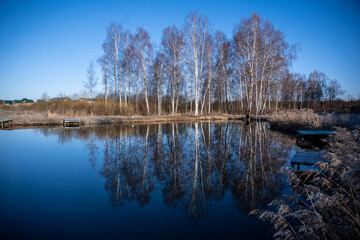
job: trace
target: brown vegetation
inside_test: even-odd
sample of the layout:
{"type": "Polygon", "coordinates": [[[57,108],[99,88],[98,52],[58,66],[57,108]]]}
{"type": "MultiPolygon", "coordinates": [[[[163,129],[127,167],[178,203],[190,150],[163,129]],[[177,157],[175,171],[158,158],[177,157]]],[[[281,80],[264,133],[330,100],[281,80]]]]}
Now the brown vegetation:
{"type": "Polygon", "coordinates": [[[270,221],[274,226],[275,233],[274,237],[278,239],[360,239],[360,197],[359,193],[360,189],[360,125],[357,128],[351,132],[347,129],[337,128],[336,132],[329,137],[329,145],[325,151],[324,162],[317,162],[316,168],[303,171],[295,171],[291,168],[285,168],[290,174],[289,179],[290,185],[295,195],[287,195],[282,199],[276,199],[269,205],[276,206],[276,211],[267,211],[255,210],[250,214],[257,214],[261,220],[270,221]]]}
{"type": "MultiPolygon", "coordinates": [[[[214,114],[208,115],[196,116],[181,114],[174,115],[148,116],[141,116],[137,115],[125,116],[108,115],[106,116],[91,114],[86,114],[80,115],[80,113],[89,113],[83,110],[74,112],[72,108],[67,109],[65,108],[59,108],[55,111],[45,110],[49,108],[45,108],[40,111],[36,111],[36,108],[22,107],[17,107],[15,108],[6,106],[4,107],[0,107],[0,118],[9,118],[13,119],[12,125],[16,127],[23,126],[49,126],[62,125],[65,118],[79,118],[81,122],[81,125],[115,124],[122,123],[149,123],[172,122],[210,121],[222,121],[240,118],[241,116],[223,114],[219,115],[214,114]]],[[[90,107],[85,103],[82,104],[92,110],[91,105],[90,107]]],[[[75,106],[81,105],[76,104],[75,106]]]]}
{"type": "Polygon", "coordinates": [[[358,124],[360,124],[360,114],[333,114],[329,113],[323,114],[316,113],[311,109],[303,109],[301,110],[297,110],[283,111],[275,112],[269,116],[268,120],[270,124],[271,128],[284,131],[294,132],[300,129],[302,130],[313,129],[330,129],[335,126],[339,127],[354,128],[358,124]]]}

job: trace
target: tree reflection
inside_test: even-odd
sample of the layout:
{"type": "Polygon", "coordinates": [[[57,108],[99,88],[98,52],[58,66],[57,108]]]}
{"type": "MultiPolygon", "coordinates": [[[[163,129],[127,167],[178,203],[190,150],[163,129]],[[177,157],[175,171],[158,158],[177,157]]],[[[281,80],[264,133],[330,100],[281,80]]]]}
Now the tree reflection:
{"type": "Polygon", "coordinates": [[[232,162],[233,166],[231,175],[233,179],[232,191],[235,204],[241,209],[248,211],[258,207],[264,207],[283,189],[282,176],[278,171],[285,163],[292,146],[286,147],[278,141],[276,133],[268,131],[264,124],[253,124],[240,129],[237,135],[238,140],[234,147],[237,149],[237,161],[232,162]]]}
{"type": "MultiPolygon", "coordinates": [[[[103,167],[100,174],[106,178],[105,188],[110,194],[110,200],[114,208],[121,206],[123,206],[126,200],[137,200],[140,205],[145,205],[150,200],[154,185],[152,169],[151,165],[148,159],[149,125],[147,125],[145,131],[146,131],[145,136],[139,135],[128,135],[128,126],[118,127],[118,135],[114,137],[110,143],[108,143],[108,135],[106,135],[104,154],[105,156],[103,167]]],[[[143,127],[138,131],[144,131],[143,127]]]]}
{"type": "Polygon", "coordinates": [[[94,168],[99,155],[99,151],[103,152],[103,159],[99,167],[99,174],[105,178],[105,189],[109,193],[111,205],[115,208],[123,206],[128,201],[136,201],[142,206],[148,203],[155,188],[161,191],[164,203],[167,207],[183,209],[189,221],[196,221],[207,216],[210,202],[223,199],[227,192],[231,192],[233,204],[241,211],[249,211],[255,208],[263,208],[273,199],[277,196],[284,186],[279,170],[285,163],[294,144],[294,140],[282,134],[270,131],[266,124],[260,123],[247,125],[236,123],[175,123],[167,124],[126,126],[128,125],[108,126],[70,130],[59,128],[38,130],[46,136],[57,134],[61,144],[71,141],[74,137],[84,141],[90,164],[94,168]]]}
{"type": "MultiPolygon", "coordinates": [[[[177,124],[173,123],[171,125],[171,136],[169,133],[167,136],[166,148],[164,150],[164,154],[162,154],[161,149],[157,148],[157,155],[162,159],[164,164],[161,169],[164,173],[163,177],[164,186],[162,190],[163,195],[165,204],[168,206],[176,208],[179,204],[185,193],[183,179],[182,170],[181,151],[179,135],[177,124]]],[[[158,132],[162,131],[159,125],[158,132]]],[[[162,133],[157,135],[162,137],[162,133]]]]}
{"type": "Polygon", "coordinates": [[[98,148],[97,144],[96,137],[93,133],[91,133],[88,141],[85,145],[85,149],[88,151],[89,157],[89,162],[91,165],[94,170],[95,168],[96,160],[98,152],[98,148]]]}

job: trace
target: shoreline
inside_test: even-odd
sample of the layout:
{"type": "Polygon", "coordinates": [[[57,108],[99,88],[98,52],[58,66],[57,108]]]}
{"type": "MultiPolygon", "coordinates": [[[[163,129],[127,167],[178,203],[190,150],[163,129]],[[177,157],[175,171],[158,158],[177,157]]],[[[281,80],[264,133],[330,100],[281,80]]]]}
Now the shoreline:
{"type": "MultiPolygon", "coordinates": [[[[12,119],[12,124],[0,129],[15,129],[30,128],[53,127],[63,126],[64,119],[80,119],[80,126],[94,126],[118,124],[148,124],[192,122],[202,122],[206,121],[219,122],[225,122],[233,121],[246,123],[246,115],[219,114],[215,114],[197,116],[181,114],[173,115],[159,115],[143,116],[139,115],[131,116],[82,116],[64,115],[39,113],[31,111],[14,111],[0,110],[0,119],[12,119]]],[[[336,126],[352,129],[357,125],[360,125],[360,114],[323,114],[315,113],[311,110],[306,110],[288,111],[282,111],[268,115],[250,116],[250,122],[268,122],[271,129],[283,132],[288,132],[293,134],[298,130],[302,130],[331,129],[336,126]]]]}
{"type": "MultiPolygon", "coordinates": [[[[5,116],[0,116],[0,119],[13,119],[12,124],[10,124],[10,128],[22,129],[20,128],[43,127],[48,127],[63,126],[63,120],[66,119],[75,118],[80,119],[80,126],[102,125],[121,124],[151,124],[171,122],[191,122],[214,121],[246,121],[245,116],[241,115],[213,115],[191,116],[177,115],[173,116],[169,115],[157,116],[93,116],[80,117],[58,116],[51,117],[37,116],[34,114],[29,114],[26,116],[13,116],[9,115],[5,116]]],[[[9,127],[6,127],[2,129],[9,129],[9,127]]]]}

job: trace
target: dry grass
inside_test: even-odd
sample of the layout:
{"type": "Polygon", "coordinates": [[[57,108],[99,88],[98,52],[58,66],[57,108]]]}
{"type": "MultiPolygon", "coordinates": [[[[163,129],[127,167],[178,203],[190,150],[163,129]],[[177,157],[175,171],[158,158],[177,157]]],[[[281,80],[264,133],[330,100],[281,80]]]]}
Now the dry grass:
{"type": "MultiPolygon", "coordinates": [[[[82,125],[93,125],[108,124],[131,123],[148,123],[171,122],[179,122],[202,121],[225,121],[235,117],[232,115],[210,115],[196,116],[179,114],[172,116],[173,115],[151,116],[142,116],[138,115],[130,116],[100,116],[90,115],[80,116],[76,115],[68,114],[67,115],[49,111],[45,112],[38,112],[34,111],[24,108],[12,108],[0,108],[0,118],[8,118],[13,119],[13,126],[19,127],[24,126],[45,126],[62,125],[63,120],[67,118],[73,118],[75,117],[80,119],[82,125]]],[[[241,116],[234,116],[239,118],[241,116]]]]}
{"type": "Polygon", "coordinates": [[[319,118],[322,126],[322,128],[329,129],[333,127],[339,127],[351,129],[355,129],[356,125],[360,125],[360,114],[319,114],[319,118]]]}
{"type": "MultiPolygon", "coordinates": [[[[218,120],[222,121],[227,120],[236,120],[243,119],[245,116],[237,115],[233,115],[217,113],[195,117],[189,114],[178,114],[174,116],[164,114],[160,116],[156,115],[149,116],[137,115],[129,114],[133,112],[131,105],[127,108],[123,108],[123,114],[119,114],[118,107],[109,102],[106,106],[99,103],[77,103],[65,103],[59,104],[55,103],[47,104],[35,104],[31,106],[0,106],[0,118],[12,118],[15,126],[35,126],[58,125],[62,124],[62,120],[68,118],[80,118],[83,124],[104,124],[128,122],[147,122],[152,123],[172,121],[193,121],[218,120]],[[134,115],[134,119],[130,116],[134,115]]],[[[271,128],[284,131],[293,132],[300,129],[330,129],[335,126],[340,127],[344,127],[352,129],[358,124],[360,124],[360,114],[319,114],[310,109],[303,110],[281,111],[266,117],[271,125],[271,128]]]]}
{"type": "Polygon", "coordinates": [[[320,114],[316,113],[311,109],[304,109],[302,110],[280,111],[269,116],[268,120],[270,124],[272,129],[275,129],[285,131],[294,132],[299,129],[303,130],[318,129],[330,129],[334,127],[342,127],[346,128],[353,129],[360,124],[360,114],[320,114]]]}
{"type": "Polygon", "coordinates": [[[295,131],[299,129],[315,129],[320,128],[321,125],[319,117],[312,109],[303,109],[305,110],[300,110],[282,111],[274,113],[270,116],[268,120],[270,124],[272,129],[278,129],[284,131],[295,131]]]}
{"type": "Polygon", "coordinates": [[[276,211],[270,211],[254,210],[251,214],[259,215],[259,218],[265,221],[269,221],[273,224],[275,232],[274,237],[278,239],[360,239],[360,139],[360,126],[351,132],[347,129],[339,128],[329,137],[329,144],[325,151],[324,162],[318,162],[315,168],[303,171],[295,171],[291,168],[285,168],[289,173],[289,182],[294,195],[284,195],[282,199],[276,199],[270,205],[275,207],[276,211]]]}

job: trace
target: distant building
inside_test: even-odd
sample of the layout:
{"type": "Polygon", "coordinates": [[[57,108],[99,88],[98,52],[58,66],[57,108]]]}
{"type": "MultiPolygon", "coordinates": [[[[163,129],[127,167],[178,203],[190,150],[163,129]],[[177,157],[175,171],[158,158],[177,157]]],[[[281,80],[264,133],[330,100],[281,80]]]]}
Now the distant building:
{"type": "Polygon", "coordinates": [[[13,101],[11,100],[0,100],[0,105],[12,105],[13,103],[13,101]]]}
{"type": "Polygon", "coordinates": [[[30,105],[34,104],[34,101],[30,99],[24,98],[20,100],[13,100],[13,105],[30,105]]]}
{"type": "Polygon", "coordinates": [[[0,105],[15,105],[13,106],[18,105],[30,105],[34,104],[34,101],[30,99],[24,98],[20,100],[0,100],[0,105]]]}

